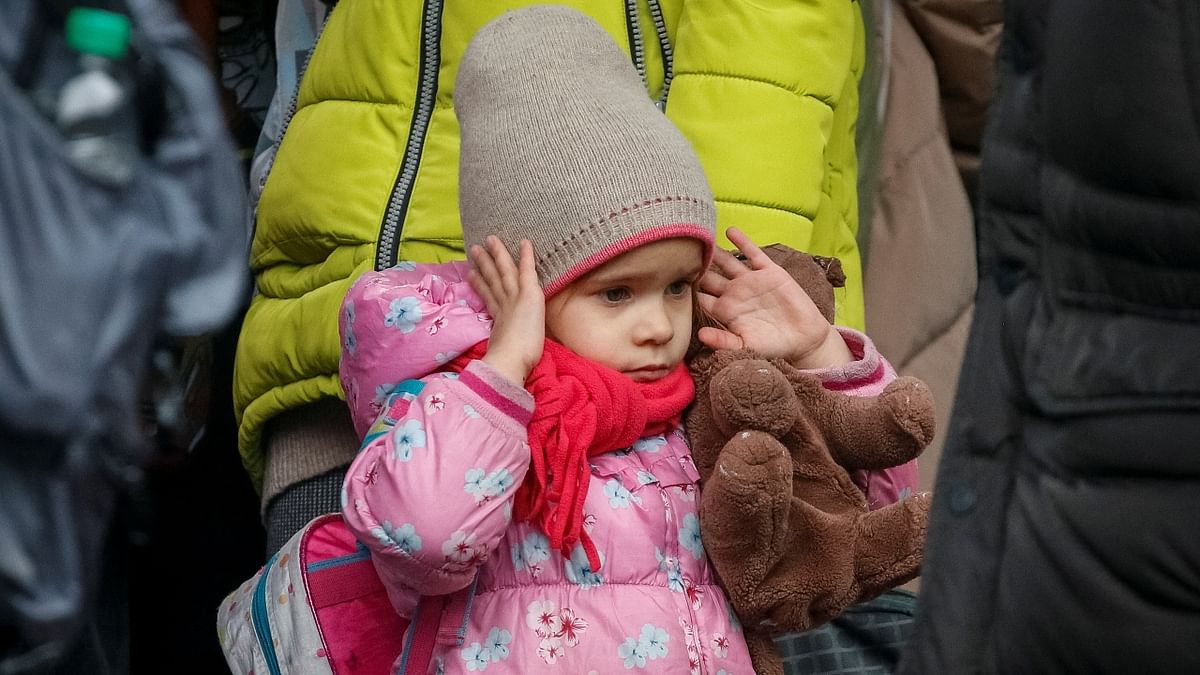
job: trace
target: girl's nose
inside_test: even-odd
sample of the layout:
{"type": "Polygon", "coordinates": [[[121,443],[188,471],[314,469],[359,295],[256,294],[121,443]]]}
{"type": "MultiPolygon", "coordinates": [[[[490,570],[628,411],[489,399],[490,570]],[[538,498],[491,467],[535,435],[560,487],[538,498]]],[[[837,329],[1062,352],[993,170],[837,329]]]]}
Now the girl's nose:
{"type": "Polygon", "coordinates": [[[635,331],[635,343],[640,344],[664,344],[670,341],[673,336],[673,325],[665,309],[660,303],[646,309],[640,314],[635,331]]]}

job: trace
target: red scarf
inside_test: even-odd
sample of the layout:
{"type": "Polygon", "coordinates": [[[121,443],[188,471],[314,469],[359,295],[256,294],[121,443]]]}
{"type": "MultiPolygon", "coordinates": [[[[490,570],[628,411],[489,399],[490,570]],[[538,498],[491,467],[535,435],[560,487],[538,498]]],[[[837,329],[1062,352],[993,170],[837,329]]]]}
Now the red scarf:
{"type": "MultiPolygon", "coordinates": [[[[525,386],[534,398],[535,408],[527,430],[531,454],[531,467],[515,496],[513,514],[516,521],[532,521],[540,525],[553,546],[569,558],[575,543],[581,543],[593,572],[602,566],[594,544],[583,528],[583,507],[589,484],[588,458],[630,446],[641,437],[668,432],[678,425],[683,411],[694,396],[694,382],[683,363],[665,377],[650,383],[638,383],[619,372],[583,358],[557,342],[546,340],[543,355],[526,380],[525,386]]],[[[486,354],[486,339],[449,363],[450,370],[461,371],[469,362],[486,354]]]]}

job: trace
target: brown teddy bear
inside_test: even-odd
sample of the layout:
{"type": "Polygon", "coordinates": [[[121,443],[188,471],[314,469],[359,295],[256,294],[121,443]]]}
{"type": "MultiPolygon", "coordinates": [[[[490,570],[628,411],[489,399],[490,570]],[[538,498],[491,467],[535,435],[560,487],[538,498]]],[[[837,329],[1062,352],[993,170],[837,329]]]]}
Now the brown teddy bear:
{"type": "MultiPolygon", "coordinates": [[[[752,352],[698,348],[690,364],[696,387],[696,402],[687,414],[686,428],[703,486],[699,515],[704,544],[720,581],[743,624],[757,674],[783,674],[782,663],[772,644],[771,634],[807,630],[833,619],[853,603],[869,599],[918,575],[931,497],[923,493],[871,512],[863,492],[851,481],[849,470],[895,467],[916,457],[934,436],[933,402],[927,386],[913,377],[899,377],[875,397],[856,397],[824,389],[820,380],[780,359],[763,359],[752,352]]],[[[763,250],[796,279],[828,320],[833,321],[834,286],[845,282],[837,259],[815,257],[778,244],[763,250]]]]}

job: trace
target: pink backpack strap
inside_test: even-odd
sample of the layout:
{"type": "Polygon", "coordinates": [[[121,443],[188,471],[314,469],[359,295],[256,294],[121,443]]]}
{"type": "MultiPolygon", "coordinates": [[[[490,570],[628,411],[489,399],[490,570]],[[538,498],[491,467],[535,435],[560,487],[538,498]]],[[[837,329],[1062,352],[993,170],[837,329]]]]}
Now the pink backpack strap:
{"type": "Polygon", "coordinates": [[[393,675],[425,675],[437,645],[461,645],[464,641],[466,626],[478,579],[477,576],[470,586],[452,594],[437,596],[423,596],[417,606],[404,650],[399,658],[393,675]]]}

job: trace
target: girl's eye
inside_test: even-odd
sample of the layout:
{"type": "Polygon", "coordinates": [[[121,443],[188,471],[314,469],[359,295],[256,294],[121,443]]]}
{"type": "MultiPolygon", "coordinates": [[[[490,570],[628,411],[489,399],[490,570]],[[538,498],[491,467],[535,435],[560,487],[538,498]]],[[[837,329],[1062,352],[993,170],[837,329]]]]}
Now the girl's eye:
{"type": "Polygon", "coordinates": [[[667,289],[668,294],[677,296],[682,295],[688,291],[691,284],[687,281],[681,280],[673,283],[668,286],[667,289]]]}
{"type": "Polygon", "coordinates": [[[628,298],[630,294],[628,290],[623,288],[611,288],[603,291],[602,295],[606,301],[613,303],[618,303],[628,298]]]}

